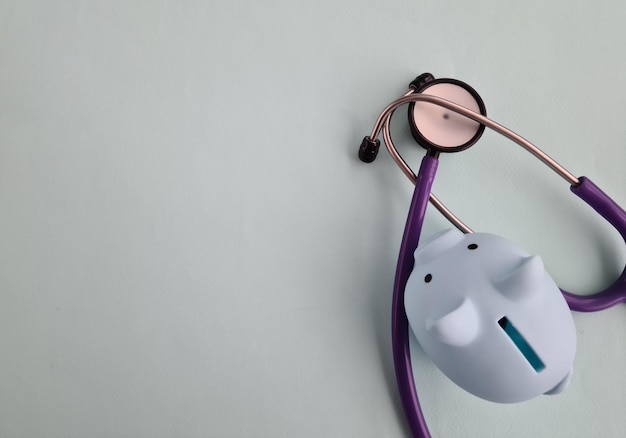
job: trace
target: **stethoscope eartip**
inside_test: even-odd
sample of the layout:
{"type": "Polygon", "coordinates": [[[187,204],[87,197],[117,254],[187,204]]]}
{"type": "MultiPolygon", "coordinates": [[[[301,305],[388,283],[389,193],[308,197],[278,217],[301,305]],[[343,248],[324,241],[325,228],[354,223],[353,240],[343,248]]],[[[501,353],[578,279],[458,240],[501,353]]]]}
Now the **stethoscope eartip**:
{"type": "Polygon", "coordinates": [[[417,92],[421,89],[428,83],[435,80],[435,77],[430,73],[423,73],[418,76],[412,81],[410,82],[409,87],[411,89],[416,92],[417,92]]]}
{"type": "Polygon", "coordinates": [[[380,139],[372,140],[369,136],[365,136],[362,141],[360,146],[358,155],[361,161],[367,163],[371,163],[376,159],[380,145],[380,139]]]}

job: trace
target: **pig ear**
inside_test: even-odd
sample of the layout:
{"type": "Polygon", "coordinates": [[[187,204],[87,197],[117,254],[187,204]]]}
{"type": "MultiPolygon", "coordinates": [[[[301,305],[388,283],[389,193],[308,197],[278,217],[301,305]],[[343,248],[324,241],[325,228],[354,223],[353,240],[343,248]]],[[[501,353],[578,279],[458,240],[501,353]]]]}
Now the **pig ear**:
{"type": "Polygon", "coordinates": [[[456,229],[449,229],[434,236],[423,245],[418,247],[414,254],[416,265],[428,263],[444,252],[457,244],[463,240],[464,234],[460,231],[456,229]]]}
{"type": "Polygon", "coordinates": [[[428,320],[426,323],[426,329],[430,332],[440,341],[453,346],[462,346],[467,344],[474,340],[478,334],[480,326],[478,314],[473,302],[469,298],[465,298],[460,306],[448,313],[442,317],[435,320],[428,320]]]}
{"type": "Polygon", "coordinates": [[[504,295],[513,300],[519,301],[529,299],[541,295],[543,279],[545,274],[545,269],[542,260],[538,255],[522,258],[520,265],[503,278],[499,279],[494,282],[497,289],[504,295]]]}

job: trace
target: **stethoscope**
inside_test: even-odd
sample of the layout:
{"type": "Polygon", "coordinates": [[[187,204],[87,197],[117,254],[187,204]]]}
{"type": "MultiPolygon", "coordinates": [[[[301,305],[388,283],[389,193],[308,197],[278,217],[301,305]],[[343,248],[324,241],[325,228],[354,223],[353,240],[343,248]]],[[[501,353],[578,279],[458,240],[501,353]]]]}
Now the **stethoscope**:
{"type": "MultiPolygon", "coordinates": [[[[569,183],[571,191],[584,201],[611,224],[626,242],[626,212],[586,177],[576,177],[529,141],[487,117],[484,103],[476,91],[464,82],[452,79],[435,79],[430,73],[424,73],[411,82],[408,92],[389,104],[379,115],[370,135],[364,138],[359,149],[359,158],[367,164],[375,160],[380,144],[378,138],[381,133],[387,149],[402,171],[415,185],[400,249],[394,284],[392,307],[392,345],[396,378],[401,400],[410,429],[415,437],[430,437],[419,402],[413,376],[409,346],[409,322],[405,308],[405,293],[419,294],[422,288],[432,283],[430,273],[416,281],[411,278],[412,272],[419,270],[418,254],[421,232],[429,200],[458,230],[468,235],[474,232],[454,215],[431,192],[440,153],[459,152],[468,148],[478,141],[486,126],[518,144],[544,163],[569,183]],[[390,123],[395,110],[404,104],[409,104],[409,123],[413,137],[427,151],[416,174],[399,154],[390,136],[390,123]],[[412,289],[418,283],[418,292],[407,291],[407,282],[412,289]]],[[[614,284],[602,292],[585,296],[575,295],[561,289],[559,293],[572,311],[596,312],[626,301],[626,267],[614,284]]],[[[473,338],[464,339],[471,330],[463,330],[460,337],[454,334],[454,321],[442,321],[452,327],[452,335],[445,331],[435,332],[444,348],[466,351],[481,333],[479,328],[473,338]]],[[[517,356],[525,356],[529,364],[535,367],[535,373],[545,372],[532,363],[535,353],[514,327],[505,326],[500,318],[497,322],[518,347],[517,356]]],[[[468,306],[465,299],[447,318],[462,322],[464,328],[482,312],[473,304],[468,306]]],[[[440,237],[435,245],[439,245],[444,257],[456,254],[456,243],[463,241],[451,235],[440,237]]],[[[421,330],[429,335],[436,328],[436,323],[417,321],[422,327],[411,327],[414,333],[421,330]]],[[[541,307],[541,297],[535,298],[532,305],[541,307]]],[[[535,268],[523,267],[527,272],[540,272],[535,268]]],[[[478,245],[470,244],[466,248],[473,249],[478,245]]],[[[529,276],[524,273],[521,283],[529,276]]],[[[516,290],[524,289],[516,283],[516,290]]],[[[533,295],[534,291],[521,291],[533,295]]]]}

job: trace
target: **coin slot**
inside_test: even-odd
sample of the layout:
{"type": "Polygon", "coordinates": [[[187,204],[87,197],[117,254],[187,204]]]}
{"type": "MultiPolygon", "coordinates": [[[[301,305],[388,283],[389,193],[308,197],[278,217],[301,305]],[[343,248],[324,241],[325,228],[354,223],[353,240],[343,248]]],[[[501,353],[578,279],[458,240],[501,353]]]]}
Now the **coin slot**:
{"type": "Polygon", "coordinates": [[[540,372],[545,369],[545,365],[534,350],[514,325],[510,322],[506,316],[497,321],[499,325],[504,331],[536,372],[540,372]]]}

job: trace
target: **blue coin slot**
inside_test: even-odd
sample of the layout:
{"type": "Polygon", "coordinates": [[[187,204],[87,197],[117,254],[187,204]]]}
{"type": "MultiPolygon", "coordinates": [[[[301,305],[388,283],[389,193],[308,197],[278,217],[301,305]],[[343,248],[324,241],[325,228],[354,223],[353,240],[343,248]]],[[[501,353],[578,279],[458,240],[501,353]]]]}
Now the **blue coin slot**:
{"type": "Polygon", "coordinates": [[[523,336],[508,319],[507,317],[503,317],[497,322],[512,341],[536,372],[540,372],[545,369],[545,365],[530,345],[523,336]]]}

